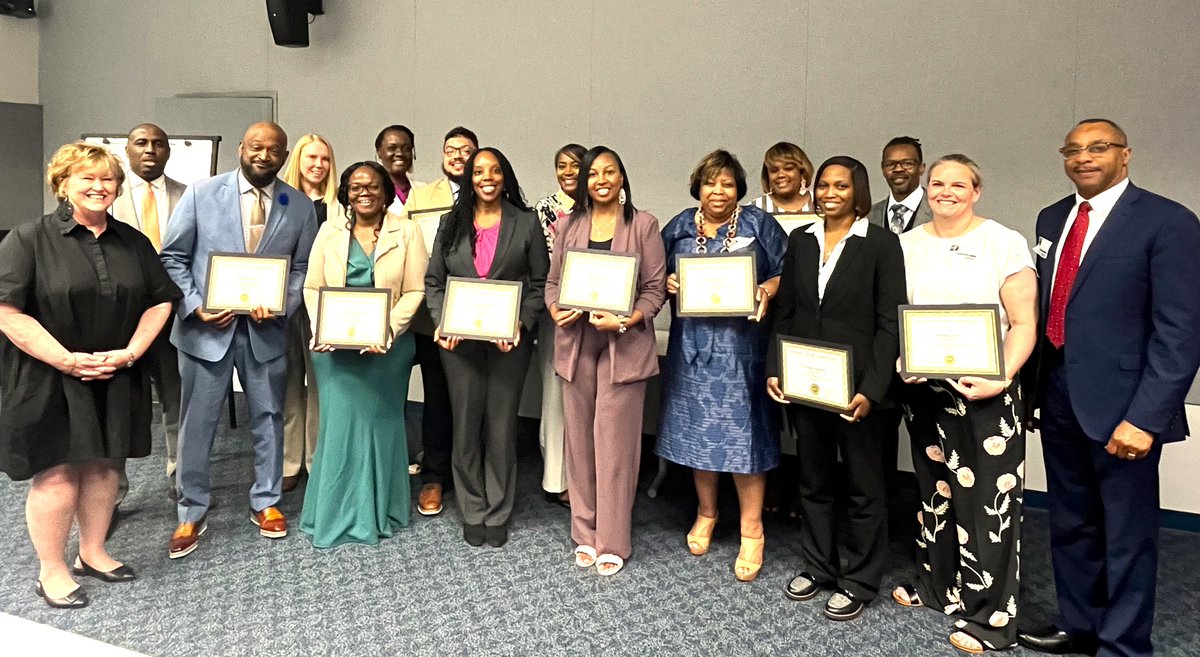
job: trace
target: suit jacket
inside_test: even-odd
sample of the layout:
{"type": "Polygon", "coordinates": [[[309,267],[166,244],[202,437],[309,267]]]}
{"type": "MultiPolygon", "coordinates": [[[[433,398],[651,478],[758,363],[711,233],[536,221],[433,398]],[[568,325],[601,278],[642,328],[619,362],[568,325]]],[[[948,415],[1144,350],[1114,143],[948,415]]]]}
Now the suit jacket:
{"type": "MultiPolygon", "coordinates": [[[[187,188],[170,218],[161,256],[167,272],[184,293],[184,299],[177,306],[177,318],[172,329],[171,342],[180,350],[198,359],[214,362],[223,359],[233,341],[234,326],[218,332],[192,315],[202,305],[207,285],[208,255],[213,252],[246,252],[238,188],[238,171],[232,171],[198,182],[187,188]]],[[[290,317],[302,304],[301,291],[317,226],[314,204],[304,194],[280,180],[276,180],[272,205],[257,253],[291,257],[285,312],[290,317]]],[[[278,319],[258,323],[248,322],[250,341],[254,357],[261,363],[284,355],[287,339],[286,320],[278,319]]]]}
{"type": "Polygon", "coordinates": [[[877,406],[888,401],[888,391],[895,373],[895,363],[899,352],[897,307],[908,302],[903,254],[898,237],[885,228],[870,223],[866,236],[848,239],[827,283],[823,300],[818,298],[818,266],[822,255],[817,240],[805,230],[797,229],[791,233],[774,310],[775,322],[767,360],[767,376],[779,376],[780,366],[776,338],[780,335],[851,345],[855,392],[861,393],[877,406]]]}
{"type": "MultiPolygon", "coordinates": [[[[889,196],[874,204],[868,214],[868,219],[871,223],[888,229],[887,218],[891,212],[888,206],[889,196]]],[[[928,192],[926,189],[914,215],[905,232],[932,220],[932,215],[928,200],[928,192]]]]}
{"type": "MultiPolygon", "coordinates": [[[[404,219],[411,220],[413,215],[419,215],[433,211],[440,211],[437,216],[443,216],[454,205],[454,196],[449,180],[444,177],[433,183],[419,187],[415,183],[400,215],[404,219]]],[[[413,320],[412,330],[423,335],[433,335],[434,323],[426,304],[421,304],[413,320]]],[[[431,256],[434,249],[433,245],[441,220],[435,223],[427,217],[418,217],[424,243],[431,256]]]]}
{"type": "MultiPolygon", "coordinates": [[[[121,193],[117,198],[110,210],[111,214],[117,219],[142,231],[140,219],[140,214],[134,204],[133,195],[128,176],[121,185],[121,193]]],[[[168,196],[167,213],[166,220],[169,226],[170,215],[177,206],[187,186],[164,175],[164,181],[168,196]]]]}
{"type": "MultiPolygon", "coordinates": [[[[616,222],[611,248],[613,252],[633,253],[640,255],[637,289],[634,307],[643,313],[643,322],[637,325],[629,325],[625,334],[609,333],[610,382],[620,384],[645,380],[658,373],[657,346],[653,320],[666,301],[666,257],[657,219],[649,213],[637,211],[630,223],[620,220],[616,222]]],[[[585,214],[577,218],[561,221],[545,290],[546,306],[558,301],[563,262],[568,248],[587,248],[591,225],[590,216],[585,214]]],[[[569,328],[555,327],[554,370],[566,381],[572,381],[576,370],[586,317],[582,317],[569,328]]]]}
{"type": "MultiPolygon", "coordinates": [[[[549,260],[544,238],[539,221],[533,212],[520,210],[507,202],[503,202],[503,207],[495,256],[487,277],[490,280],[518,281],[522,283],[522,298],[519,316],[525,330],[532,330],[545,308],[544,291],[549,264],[549,260]]],[[[473,259],[473,246],[465,235],[446,251],[442,245],[446,237],[448,221],[443,220],[438,230],[425,279],[427,303],[435,326],[440,324],[448,276],[478,278],[473,259]]]]}
{"type": "MultiPolygon", "coordinates": [[[[1063,358],[1070,401],[1079,424],[1091,439],[1105,444],[1123,419],[1167,442],[1182,440],[1188,432],[1183,402],[1200,365],[1200,224],[1195,214],[1176,202],[1129,184],[1095,236],[1081,262],[1066,307],[1063,358]]],[[[1055,264],[1063,229],[1076,200],[1073,194],[1040,211],[1036,226],[1037,243],[1052,242],[1046,257],[1038,257],[1037,268],[1040,281],[1039,350],[1032,362],[1037,386],[1031,396],[1036,409],[1045,385],[1042,357],[1052,348],[1044,338],[1055,264]]]]}
{"type": "MultiPolygon", "coordinates": [[[[424,298],[424,279],[428,262],[428,255],[418,229],[414,223],[390,212],[385,216],[373,254],[375,287],[391,289],[390,329],[393,336],[399,335],[408,330],[414,314],[424,298]]],[[[304,299],[315,335],[320,286],[344,287],[346,283],[347,263],[352,234],[344,221],[334,220],[324,222],[318,232],[309,257],[308,269],[304,284],[304,299]]]]}

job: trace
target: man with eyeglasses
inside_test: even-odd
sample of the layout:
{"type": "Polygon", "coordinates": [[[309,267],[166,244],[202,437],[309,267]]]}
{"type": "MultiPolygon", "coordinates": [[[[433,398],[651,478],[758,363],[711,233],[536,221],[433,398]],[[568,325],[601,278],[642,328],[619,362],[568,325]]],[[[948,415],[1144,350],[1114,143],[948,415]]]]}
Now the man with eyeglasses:
{"type": "Polygon", "coordinates": [[[1050,515],[1051,552],[1059,612],[1056,628],[1018,634],[1022,645],[1051,653],[1081,652],[1106,656],[1150,656],[1158,557],[1159,464],[1164,444],[1183,440],[1189,432],[1183,404],[1200,362],[1200,219],[1182,205],[1133,185],[1127,177],[1131,151],[1125,131],[1108,119],[1085,119],[1070,131],[1061,150],[1066,174],[1077,192],[1040,211],[1035,228],[1041,303],[1038,349],[1023,378],[1033,384],[1027,402],[1042,415],[1029,428],[1040,427],[1050,515]]]}
{"type": "Polygon", "coordinates": [[[907,136],[900,136],[892,139],[885,145],[882,158],[882,173],[890,189],[889,197],[873,205],[868,215],[869,221],[886,228],[898,235],[931,220],[932,216],[925,191],[919,183],[925,171],[921,144],[918,139],[907,136]]]}
{"type": "MultiPolygon", "coordinates": [[[[440,359],[440,350],[433,339],[434,323],[424,301],[413,320],[412,329],[416,345],[416,364],[420,367],[423,386],[421,433],[423,452],[421,463],[422,488],[418,495],[417,510],[421,515],[432,516],[442,513],[444,488],[451,484],[452,417],[447,383],[440,359]]],[[[450,210],[457,199],[461,185],[465,183],[465,164],[478,147],[478,138],[472,130],[459,126],[450,130],[444,138],[442,170],[446,177],[426,186],[413,188],[404,207],[405,214],[420,226],[427,250],[431,251],[441,219],[450,210]]]]}

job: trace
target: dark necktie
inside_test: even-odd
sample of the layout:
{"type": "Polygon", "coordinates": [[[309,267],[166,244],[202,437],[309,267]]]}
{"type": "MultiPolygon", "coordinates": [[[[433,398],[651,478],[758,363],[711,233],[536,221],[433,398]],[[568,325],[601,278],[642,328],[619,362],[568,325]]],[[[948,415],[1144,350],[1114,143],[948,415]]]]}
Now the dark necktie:
{"type": "Polygon", "coordinates": [[[1079,269],[1084,240],[1088,230],[1091,206],[1087,201],[1080,204],[1076,218],[1064,242],[1055,275],[1046,327],[1046,334],[1051,343],[1057,348],[1061,348],[1065,342],[1065,313],[1070,294],[1079,269]]]}
{"type": "Polygon", "coordinates": [[[891,213],[889,220],[889,227],[892,232],[898,235],[903,233],[906,225],[905,214],[906,206],[898,203],[890,207],[891,213]]]}

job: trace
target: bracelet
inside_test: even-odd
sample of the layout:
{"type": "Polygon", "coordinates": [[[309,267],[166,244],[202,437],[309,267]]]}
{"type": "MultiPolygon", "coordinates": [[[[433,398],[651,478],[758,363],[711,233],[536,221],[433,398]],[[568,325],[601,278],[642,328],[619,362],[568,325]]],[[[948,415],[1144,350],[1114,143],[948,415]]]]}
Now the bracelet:
{"type": "Polygon", "coordinates": [[[129,354],[129,358],[126,364],[126,368],[131,368],[136,361],[136,357],[134,353],[131,349],[126,348],[125,351],[129,354]]]}
{"type": "Polygon", "coordinates": [[[769,300],[773,298],[772,296],[766,287],[762,285],[757,285],[758,289],[762,291],[763,295],[769,300]]]}
{"type": "Polygon", "coordinates": [[[626,324],[626,318],[620,316],[619,322],[619,326],[618,333],[623,334],[627,332],[628,328],[626,324]]]}

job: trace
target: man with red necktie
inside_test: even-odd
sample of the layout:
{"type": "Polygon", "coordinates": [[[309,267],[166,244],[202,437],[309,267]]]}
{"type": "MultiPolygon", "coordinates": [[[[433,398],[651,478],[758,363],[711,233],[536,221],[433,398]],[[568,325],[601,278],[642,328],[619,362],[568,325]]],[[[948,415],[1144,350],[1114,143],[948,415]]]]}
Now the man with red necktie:
{"type": "Polygon", "coordinates": [[[1158,555],[1159,465],[1163,444],[1183,440],[1188,432],[1183,404],[1200,362],[1200,219],[1178,203],[1134,186],[1128,179],[1129,141],[1122,128],[1107,119],[1087,119],[1074,126],[1061,149],[1065,171],[1078,191],[1041,211],[1036,228],[1041,300],[1041,336],[1037,357],[1030,360],[1034,383],[1033,405],[1040,410],[1040,429],[1047,476],[1052,557],[1059,612],[1057,627],[1044,632],[1022,632],[1021,644],[1050,653],[1080,652],[1108,657],[1150,656],[1158,555]]]}

